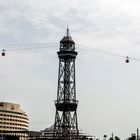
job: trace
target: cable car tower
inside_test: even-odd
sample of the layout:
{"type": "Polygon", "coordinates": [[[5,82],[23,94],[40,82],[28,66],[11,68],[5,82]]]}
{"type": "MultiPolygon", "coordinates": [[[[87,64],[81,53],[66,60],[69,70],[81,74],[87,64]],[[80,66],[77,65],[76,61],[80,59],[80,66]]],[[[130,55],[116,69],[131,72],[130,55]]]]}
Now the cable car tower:
{"type": "Polygon", "coordinates": [[[55,102],[56,112],[55,117],[54,130],[53,135],[54,139],[69,140],[74,140],[78,139],[79,132],[78,131],[77,112],[78,101],[76,99],[76,93],[75,74],[75,60],[78,53],[75,50],[75,43],[72,39],[69,33],[69,29],[67,27],[67,32],[66,34],[60,42],[60,48],[58,52],[57,52],[59,59],[59,67],[58,80],[57,99],[55,102]]]}

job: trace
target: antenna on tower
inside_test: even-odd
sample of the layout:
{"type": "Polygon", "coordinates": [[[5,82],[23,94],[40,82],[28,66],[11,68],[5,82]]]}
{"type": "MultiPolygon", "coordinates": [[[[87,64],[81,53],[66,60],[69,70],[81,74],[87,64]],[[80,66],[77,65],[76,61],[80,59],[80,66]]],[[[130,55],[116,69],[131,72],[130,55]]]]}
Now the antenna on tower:
{"type": "Polygon", "coordinates": [[[67,23],[67,30],[66,35],[67,37],[70,36],[69,29],[69,23],[67,23]]]}

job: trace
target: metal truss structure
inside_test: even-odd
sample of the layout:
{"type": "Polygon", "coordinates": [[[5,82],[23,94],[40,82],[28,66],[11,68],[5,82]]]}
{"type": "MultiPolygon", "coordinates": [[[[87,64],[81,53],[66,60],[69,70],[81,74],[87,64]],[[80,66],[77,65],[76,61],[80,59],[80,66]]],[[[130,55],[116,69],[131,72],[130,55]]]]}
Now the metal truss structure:
{"type": "Polygon", "coordinates": [[[76,99],[76,92],[75,73],[75,60],[78,53],[75,50],[75,44],[70,35],[69,34],[69,29],[67,29],[67,33],[65,37],[60,41],[60,49],[57,53],[59,58],[59,67],[58,80],[57,99],[55,102],[56,110],[55,118],[54,131],[54,139],[62,139],[68,140],[73,139],[71,140],[77,139],[79,134],[78,130],[77,113],[77,108],[78,102],[76,99]]]}

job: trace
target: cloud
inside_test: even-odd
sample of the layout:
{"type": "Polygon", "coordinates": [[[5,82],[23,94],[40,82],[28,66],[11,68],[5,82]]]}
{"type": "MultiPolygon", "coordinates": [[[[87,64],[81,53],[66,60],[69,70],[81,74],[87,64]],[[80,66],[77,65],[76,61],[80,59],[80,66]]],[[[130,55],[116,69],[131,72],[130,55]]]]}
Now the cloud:
{"type": "Polygon", "coordinates": [[[1,42],[42,42],[53,41],[57,42],[61,36],[65,33],[65,29],[68,22],[73,34],[78,42],[82,41],[82,44],[92,45],[95,44],[95,46],[105,49],[112,48],[117,50],[125,47],[125,48],[134,46],[139,43],[138,35],[140,35],[138,31],[139,27],[140,19],[139,21],[140,14],[138,14],[138,9],[139,1],[130,2],[132,1],[110,1],[111,0],[105,1],[103,0],[99,1],[93,0],[95,1],[91,1],[86,2],[82,0],[72,1],[67,5],[67,1],[62,0],[58,1],[42,0],[41,4],[39,0],[31,1],[33,0],[19,2],[17,1],[11,2],[7,0],[7,2],[1,2],[1,25],[0,23],[1,30],[0,36],[1,38],[1,42]]]}
{"type": "MultiPolygon", "coordinates": [[[[131,54],[139,56],[139,47],[140,43],[139,39],[140,35],[140,13],[139,8],[140,2],[137,0],[87,0],[89,1],[81,0],[40,0],[11,0],[2,0],[0,3],[0,48],[3,49],[3,44],[20,43],[38,43],[43,42],[58,43],[65,33],[67,24],[69,22],[70,32],[76,43],[89,46],[124,55],[131,54]]],[[[102,59],[108,56],[103,54],[99,55],[94,55],[95,51],[93,53],[87,52],[78,48],[79,54],[76,61],[78,97],[81,103],[79,105],[79,121],[80,127],[84,127],[88,132],[100,135],[113,130],[116,127],[115,131],[119,131],[122,136],[128,134],[126,128],[134,126],[137,127],[136,123],[138,119],[132,124],[134,115],[130,116],[130,122],[124,118],[114,116],[118,113],[125,116],[129,115],[129,112],[125,111],[125,109],[130,109],[135,114],[137,110],[132,110],[139,105],[137,100],[139,97],[139,80],[138,76],[139,65],[134,65],[133,61],[130,65],[125,66],[123,58],[113,57],[109,59],[102,59]],[[132,101],[133,95],[135,96],[133,106],[126,107],[130,100],[132,101]],[[123,122],[127,124],[122,126],[123,122]],[[86,108],[94,108],[90,110],[86,108]],[[90,119],[90,123],[86,121],[90,119]],[[108,112],[105,114],[105,109],[108,112]],[[135,94],[131,95],[133,91],[135,94]],[[121,104],[117,104],[118,101],[121,104]],[[91,116],[89,119],[89,113],[91,116]],[[126,134],[122,134],[123,131],[126,134]],[[109,126],[109,128],[104,127],[109,126]],[[114,106],[115,112],[113,109],[114,106]]],[[[58,62],[56,51],[58,51],[59,46],[55,45],[57,47],[53,49],[26,50],[20,51],[11,51],[7,49],[7,53],[6,57],[0,59],[0,72],[1,100],[7,100],[20,103],[27,111],[31,117],[31,122],[37,122],[41,120],[50,122],[54,122],[54,110],[55,110],[53,101],[56,99],[58,62]],[[35,114],[44,114],[40,116],[35,114]],[[43,107],[43,110],[39,109],[43,107]]],[[[15,48],[25,47],[23,45],[16,45],[15,48]]],[[[40,129],[39,123],[37,128],[40,129]]]]}

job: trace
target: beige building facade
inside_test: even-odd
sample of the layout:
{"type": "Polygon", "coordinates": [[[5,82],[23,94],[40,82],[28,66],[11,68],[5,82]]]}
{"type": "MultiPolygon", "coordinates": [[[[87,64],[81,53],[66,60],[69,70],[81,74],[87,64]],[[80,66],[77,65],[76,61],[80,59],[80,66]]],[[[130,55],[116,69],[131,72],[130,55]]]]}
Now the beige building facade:
{"type": "Polygon", "coordinates": [[[29,121],[28,117],[25,112],[21,109],[19,104],[10,103],[6,102],[0,102],[0,131],[27,131],[28,129],[29,121]]]}

